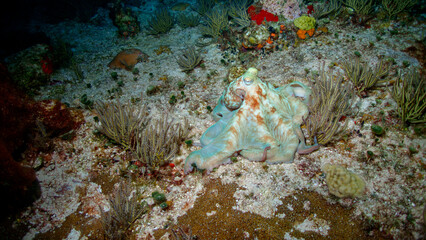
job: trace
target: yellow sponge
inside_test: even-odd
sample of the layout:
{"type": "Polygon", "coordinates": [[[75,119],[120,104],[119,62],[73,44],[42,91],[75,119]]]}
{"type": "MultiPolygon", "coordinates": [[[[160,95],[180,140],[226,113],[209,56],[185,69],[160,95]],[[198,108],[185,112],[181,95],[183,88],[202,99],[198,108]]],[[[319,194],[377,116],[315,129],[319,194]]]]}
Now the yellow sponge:
{"type": "Polygon", "coordinates": [[[306,30],[309,30],[315,28],[315,24],[316,22],[315,18],[307,16],[302,16],[300,17],[295,19],[294,21],[294,25],[300,29],[308,31],[306,30]]]}

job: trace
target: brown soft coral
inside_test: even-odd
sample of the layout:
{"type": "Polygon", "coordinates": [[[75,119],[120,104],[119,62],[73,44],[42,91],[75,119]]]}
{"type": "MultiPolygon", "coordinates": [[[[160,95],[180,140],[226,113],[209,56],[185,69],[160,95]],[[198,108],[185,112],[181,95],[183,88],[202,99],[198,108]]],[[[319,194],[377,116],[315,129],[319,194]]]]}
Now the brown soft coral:
{"type": "Polygon", "coordinates": [[[148,61],[149,56],[138,49],[126,49],[117,54],[114,58],[108,65],[109,68],[114,69],[120,69],[131,70],[138,62],[147,61],[148,61]]]}

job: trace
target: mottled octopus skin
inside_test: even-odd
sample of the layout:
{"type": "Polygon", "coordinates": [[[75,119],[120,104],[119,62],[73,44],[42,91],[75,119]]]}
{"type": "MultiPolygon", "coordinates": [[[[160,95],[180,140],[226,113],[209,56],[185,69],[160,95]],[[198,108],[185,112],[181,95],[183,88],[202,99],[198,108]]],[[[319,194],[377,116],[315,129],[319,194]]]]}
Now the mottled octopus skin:
{"type": "Polygon", "coordinates": [[[204,133],[200,140],[203,148],[193,152],[186,158],[184,169],[185,173],[191,172],[194,165],[199,169],[210,171],[222,164],[227,163],[233,154],[237,153],[252,161],[265,161],[270,164],[292,162],[296,151],[306,154],[318,148],[318,146],[305,146],[305,139],[300,126],[308,114],[307,102],[310,94],[309,88],[298,82],[294,82],[283,87],[275,89],[272,85],[263,83],[257,76],[258,70],[250,67],[246,73],[232,82],[225,90],[213,112],[213,118],[217,122],[204,133]],[[305,98],[304,102],[298,98],[299,93],[305,98]]]}

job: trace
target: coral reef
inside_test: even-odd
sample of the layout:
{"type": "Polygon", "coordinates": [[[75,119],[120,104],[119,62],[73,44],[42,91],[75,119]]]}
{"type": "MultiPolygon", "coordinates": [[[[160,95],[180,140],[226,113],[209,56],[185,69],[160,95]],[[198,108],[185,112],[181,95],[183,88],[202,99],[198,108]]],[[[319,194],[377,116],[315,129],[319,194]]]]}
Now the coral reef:
{"type": "Polygon", "coordinates": [[[129,71],[132,70],[135,65],[139,62],[149,61],[148,60],[149,56],[138,49],[126,49],[117,54],[113,59],[108,65],[109,68],[114,69],[124,69],[129,71]]]}
{"type": "Polygon", "coordinates": [[[265,25],[258,25],[246,30],[243,34],[242,47],[246,48],[247,49],[256,48],[261,49],[265,44],[266,46],[266,42],[270,36],[270,33],[268,29],[265,25]]]}
{"type": "Polygon", "coordinates": [[[6,59],[7,65],[12,78],[16,83],[18,87],[25,91],[27,94],[34,95],[40,87],[45,85],[49,83],[50,77],[53,71],[52,54],[48,45],[41,44],[37,44],[18,53],[6,59]]]}
{"type": "MultiPolygon", "coordinates": [[[[160,35],[137,34],[130,38],[122,38],[107,15],[115,10],[107,2],[89,22],[72,21],[36,26],[50,38],[64,40],[53,56],[36,60],[40,73],[51,74],[48,82],[34,96],[40,104],[27,99],[4,105],[0,121],[8,123],[4,133],[24,130],[22,135],[7,135],[0,146],[4,162],[1,179],[11,175],[10,202],[37,197],[35,175],[40,181],[41,197],[20,214],[7,218],[11,228],[26,234],[25,239],[156,239],[191,238],[191,234],[171,231],[175,226],[189,226],[193,233],[203,239],[424,239],[423,220],[426,165],[425,161],[424,80],[411,75],[410,69],[417,69],[421,78],[424,74],[424,6],[420,3],[389,18],[381,1],[331,0],[327,1],[275,0],[238,0],[153,1],[118,0],[124,10],[127,5],[146,26],[155,10],[165,7],[179,24],[179,16],[202,20],[200,25],[186,28],[186,23],[160,35]],[[388,76],[379,76],[378,84],[361,91],[345,74],[344,59],[354,64],[357,58],[363,71],[375,71],[381,59],[392,64],[388,76]],[[327,183],[327,175],[320,167],[327,164],[337,164],[345,168],[341,175],[354,172],[366,181],[365,196],[327,183]],[[150,62],[129,64],[118,59],[119,71],[106,66],[119,51],[135,47],[150,54],[150,62]],[[141,203],[145,198],[150,212],[133,222],[122,214],[106,217],[102,215],[125,210],[126,200],[141,203]],[[208,15],[217,8],[225,8],[221,31],[203,32],[201,24],[207,27],[208,15]],[[203,61],[193,71],[183,72],[176,59],[194,45],[194,51],[189,66],[195,65],[201,54],[203,61]],[[126,103],[105,113],[119,116],[107,122],[95,115],[98,100],[110,104],[112,98],[115,104],[126,103]],[[98,130],[110,123],[114,132],[126,132],[127,144],[122,145],[98,130]],[[292,21],[302,14],[314,17],[318,28],[298,29],[292,21]],[[373,2],[370,13],[364,16],[342,2],[373,2]],[[126,184],[130,187],[113,210],[109,195],[126,184]],[[118,126],[130,126],[145,105],[143,118],[153,118],[130,131],[118,126]],[[277,22],[259,17],[260,26],[249,15],[269,12],[277,22]],[[81,114],[66,106],[78,106],[85,119],[79,129],[69,130],[79,125],[81,114]],[[281,161],[295,159],[293,163],[272,164],[278,155],[289,157],[281,161]],[[203,171],[185,175],[193,167],[214,171],[206,176],[203,171]],[[200,16],[187,4],[204,6],[200,16]],[[260,70],[253,81],[254,72],[245,74],[250,66],[260,70]],[[248,5],[254,5],[254,12],[248,12],[248,5]],[[215,167],[228,161],[234,164],[215,167]],[[196,162],[199,153],[204,161],[196,162]],[[28,108],[22,107],[22,102],[28,102],[28,108]],[[307,145],[320,144],[311,148],[302,145],[307,145]],[[130,182],[118,184],[125,178],[130,182]],[[100,218],[107,220],[103,227],[100,218]]],[[[6,234],[10,239],[24,238],[6,234]]],[[[9,98],[7,90],[1,98],[9,98]]]]}
{"type": "Polygon", "coordinates": [[[200,150],[193,152],[187,157],[184,168],[186,173],[192,171],[194,165],[199,169],[205,169],[210,172],[216,167],[228,161],[235,152],[252,161],[265,161],[269,163],[280,163],[293,161],[296,150],[300,153],[305,154],[315,150],[319,146],[306,146],[304,136],[300,128],[301,123],[308,113],[307,105],[296,97],[304,97],[307,102],[309,98],[309,89],[301,83],[295,82],[277,89],[268,84],[263,83],[257,76],[258,70],[254,68],[249,68],[246,73],[232,82],[225,90],[213,112],[214,118],[220,120],[205,132],[201,138],[201,143],[204,147],[200,150]]]}
{"type": "Polygon", "coordinates": [[[326,180],[328,188],[330,193],[340,198],[352,197],[352,198],[361,196],[365,191],[365,181],[361,177],[356,174],[351,172],[342,166],[329,164],[325,164],[322,168],[323,171],[326,175],[326,180]]]}
{"type": "Polygon", "coordinates": [[[111,13],[113,22],[115,26],[117,26],[118,30],[118,34],[123,37],[125,37],[134,36],[140,32],[140,28],[139,24],[140,24],[135,13],[129,8],[125,8],[125,10],[121,5],[119,1],[115,6],[115,7],[111,13]]]}

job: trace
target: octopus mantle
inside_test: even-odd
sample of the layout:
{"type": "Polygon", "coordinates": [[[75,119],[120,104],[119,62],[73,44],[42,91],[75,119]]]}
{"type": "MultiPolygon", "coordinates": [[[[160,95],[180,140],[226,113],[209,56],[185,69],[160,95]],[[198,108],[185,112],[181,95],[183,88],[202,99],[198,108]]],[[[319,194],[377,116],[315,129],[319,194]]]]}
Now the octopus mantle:
{"type": "Polygon", "coordinates": [[[257,76],[258,70],[250,67],[245,74],[235,80],[226,88],[213,112],[213,117],[216,123],[205,131],[200,140],[203,148],[193,152],[187,157],[184,168],[186,174],[191,172],[194,166],[200,169],[212,170],[222,164],[230,162],[230,157],[237,153],[252,161],[265,161],[272,164],[279,163],[292,162],[296,151],[301,154],[308,153],[318,148],[318,145],[306,146],[304,136],[300,126],[308,114],[307,102],[310,94],[310,89],[300,82],[295,82],[276,89],[270,84],[263,83],[257,76]],[[304,97],[303,101],[298,97],[304,97]]]}

